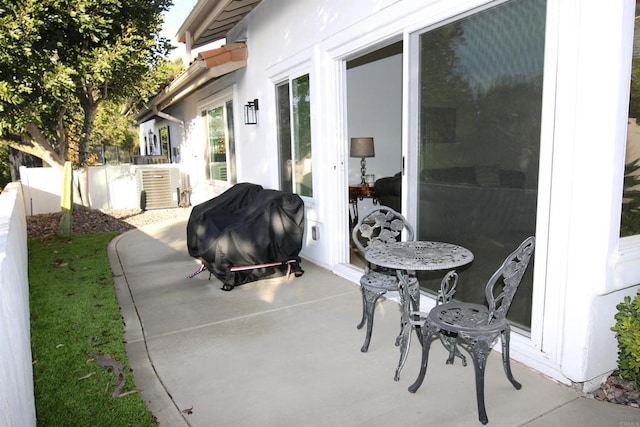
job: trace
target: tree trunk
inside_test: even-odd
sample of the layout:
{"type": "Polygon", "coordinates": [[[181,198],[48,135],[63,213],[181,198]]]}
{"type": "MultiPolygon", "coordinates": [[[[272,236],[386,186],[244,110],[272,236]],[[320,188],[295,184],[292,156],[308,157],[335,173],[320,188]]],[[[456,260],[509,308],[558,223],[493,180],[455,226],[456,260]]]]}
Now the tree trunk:
{"type": "Polygon", "coordinates": [[[87,166],[82,166],[76,170],[75,177],[75,182],[74,191],[78,196],[77,200],[81,205],[86,207],[90,207],[89,192],[88,174],[88,170],[87,166]]]}
{"type": "Polygon", "coordinates": [[[62,178],[63,186],[62,184],[61,201],[62,215],[57,233],[59,237],[69,239],[72,235],[73,192],[72,190],[73,186],[73,173],[70,161],[65,162],[62,178]]]}

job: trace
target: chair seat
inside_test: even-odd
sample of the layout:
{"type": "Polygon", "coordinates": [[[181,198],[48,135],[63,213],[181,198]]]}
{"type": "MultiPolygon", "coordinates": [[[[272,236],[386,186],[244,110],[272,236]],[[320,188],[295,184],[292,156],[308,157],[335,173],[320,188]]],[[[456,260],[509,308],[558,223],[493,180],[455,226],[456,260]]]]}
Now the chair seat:
{"type": "Polygon", "coordinates": [[[499,321],[490,323],[488,319],[489,313],[486,306],[477,304],[453,302],[436,306],[430,311],[427,321],[435,325],[439,328],[455,333],[462,332],[468,332],[476,334],[483,334],[504,329],[504,322],[499,321]]]}

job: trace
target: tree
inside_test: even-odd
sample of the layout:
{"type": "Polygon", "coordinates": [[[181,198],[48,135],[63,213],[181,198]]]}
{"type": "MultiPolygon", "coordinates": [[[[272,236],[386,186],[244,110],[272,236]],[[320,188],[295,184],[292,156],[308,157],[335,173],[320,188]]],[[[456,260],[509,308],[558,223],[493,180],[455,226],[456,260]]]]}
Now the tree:
{"type": "Polygon", "coordinates": [[[5,145],[0,145],[0,191],[2,191],[7,184],[11,181],[11,177],[10,173],[11,173],[9,161],[9,147],[5,145]]]}
{"type": "MultiPolygon", "coordinates": [[[[132,97],[127,99],[108,100],[100,104],[97,112],[91,139],[91,144],[105,146],[116,147],[130,155],[138,143],[138,126],[134,114],[141,98],[132,97]]],[[[169,83],[174,77],[184,70],[184,65],[181,57],[171,61],[161,59],[151,71],[138,83],[138,91],[149,96],[157,93],[158,88],[169,83]]]]}
{"type": "Polygon", "coordinates": [[[74,190],[77,200],[88,206],[86,171],[88,147],[99,106],[107,100],[122,102],[133,97],[147,97],[152,93],[147,86],[140,83],[171,49],[168,40],[158,37],[163,18],[162,14],[172,4],[172,0],[0,0],[0,141],[23,151],[37,155],[50,165],[61,170],[70,153],[78,153],[73,159],[78,177],[74,190]]]}

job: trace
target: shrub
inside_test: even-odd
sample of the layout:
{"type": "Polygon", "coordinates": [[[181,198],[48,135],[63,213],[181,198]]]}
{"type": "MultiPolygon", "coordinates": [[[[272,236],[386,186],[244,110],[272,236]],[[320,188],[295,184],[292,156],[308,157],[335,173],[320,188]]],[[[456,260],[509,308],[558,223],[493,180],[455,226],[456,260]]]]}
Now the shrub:
{"type": "Polygon", "coordinates": [[[618,312],[614,317],[616,321],[615,327],[610,328],[616,333],[615,335],[618,342],[618,368],[614,374],[621,376],[624,380],[633,381],[636,385],[636,389],[640,388],[640,289],[637,294],[633,299],[629,296],[625,296],[624,301],[616,306],[618,312]]]}

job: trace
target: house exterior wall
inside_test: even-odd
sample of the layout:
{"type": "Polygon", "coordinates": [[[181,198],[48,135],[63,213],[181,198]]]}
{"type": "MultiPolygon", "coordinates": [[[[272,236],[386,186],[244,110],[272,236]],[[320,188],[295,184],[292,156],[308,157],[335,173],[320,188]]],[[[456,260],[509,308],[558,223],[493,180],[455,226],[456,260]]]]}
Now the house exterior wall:
{"type": "MultiPolygon", "coordinates": [[[[244,98],[239,98],[234,94],[236,80],[241,76],[237,73],[225,76],[199,89],[174,106],[166,110],[167,114],[183,120],[182,125],[174,124],[175,131],[181,136],[172,142],[180,144],[180,161],[179,166],[184,175],[188,175],[189,186],[192,190],[191,203],[195,205],[207,200],[214,196],[219,194],[229,187],[208,180],[206,174],[207,154],[206,121],[201,115],[202,109],[219,99],[229,96],[233,99],[234,118],[236,134],[242,130],[242,121],[243,113],[242,106],[244,98]]],[[[238,176],[239,182],[250,181],[250,179],[238,176]]]]}
{"type": "MultiPolygon", "coordinates": [[[[635,2],[626,0],[602,7],[601,2],[577,0],[548,0],[544,91],[532,328],[530,334],[517,334],[512,340],[512,357],[563,382],[595,382],[616,367],[616,342],[611,328],[616,305],[626,295],[634,295],[640,285],[640,237],[619,239],[620,202],[625,152],[631,52],[635,2]]],[[[203,139],[195,105],[226,87],[233,87],[233,98],[238,114],[246,100],[260,99],[259,125],[247,126],[236,120],[238,182],[251,181],[272,189],[278,187],[276,126],[274,84],[287,77],[309,73],[311,85],[314,199],[305,199],[308,227],[315,226],[320,230],[318,241],[306,240],[302,255],[356,282],[360,272],[343,264],[348,258],[346,191],[354,173],[348,157],[348,137],[353,136],[346,122],[346,80],[343,62],[391,42],[404,41],[402,120],[403,156],[411,155],[409,108],[413,98],[406,81],[416,77],[408,54],[414,32],[498,2],[483,0],[461,0],[452,2],[407,0],[364,2],[346,2],[330,0],[265,0],[228,34],[228,42],[246,38],[249,51],[248,66],[234,74],[230,83],[218,82],[172,108],[172,113],[185,121],[183,169],[196,172],[192,184],[200,189],[198,200],[205,200],[224,190],[211,188],[200,173],[203,139]]]]}

